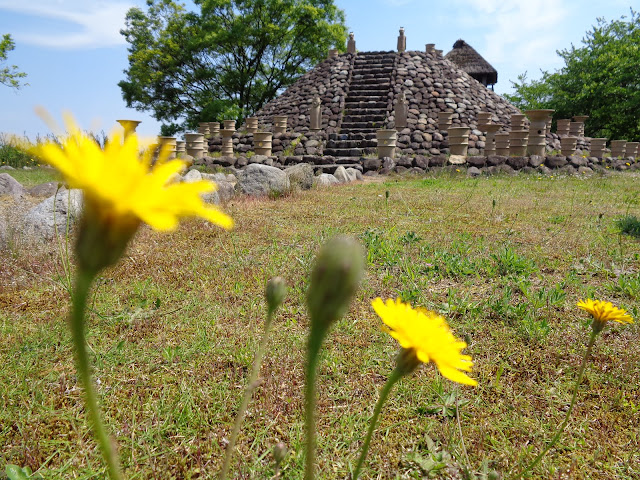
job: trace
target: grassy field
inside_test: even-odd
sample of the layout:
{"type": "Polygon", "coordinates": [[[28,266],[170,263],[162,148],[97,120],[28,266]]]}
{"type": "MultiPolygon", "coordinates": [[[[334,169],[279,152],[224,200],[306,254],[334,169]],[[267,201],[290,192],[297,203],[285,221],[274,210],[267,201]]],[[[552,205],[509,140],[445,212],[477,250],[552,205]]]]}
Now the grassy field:
{"type": "MultiPolygon", "coordinates": [[[[264,286],[268,278],[281,274],[290,286],[288,296],[276,320],[259,387],[250,406],[232,468],[234,478],[268,478],[273,475],[272,447],[281,440],[290,450],[283,464],[283,478],[303,478],[303,367],[308,320],[305,309],[305,293],[314,256],[322,243],[339,232],[359,238],[367,254],[367,275],[347,316],[330,332],[321,363],[318,405],[319,479],[346,479],[355,463],[379,391],[394,365],[397,343],[380,329],[380,322],[370,306],[372,298],[399,298],[444,314],[458,337],[466,339],[475,362],[472,375],[480,384],[472,389],[444,380],[432,366],[421,367],[394,388],[374,435],[364,478],[461,478],[465,465],[478,475],[493,470],[508,479],[545,447],[565,414],[590,331],[588,315],[576,308],[577,300],[588,297],[610,300],[640,319],[640,242],[635,238],[620,234],[615,221],[625,214],[640,216],[640,177],[631,173],[583,178],[521,176],[468,179],[461,175],[350,185],[295,194],[275,200],[236,199],[225,208],[238,223],[230,233],[198,221],[185,222],[175,234],[160,234],[143,227],[121,264],[104,274],[95,289],[89,318],[88,338],[106,422],[117,439],[127,479],[213,478],[221,466],[224,446],[240,402],[265,317],[264,286]]],[[[0,469],[5,462],[30,467],[46,478],[104,478],[104,467],[87,424],[72,361],[71,340],[65,322],[69,300],[64,254],[53,245],[0,252],[0,469]]],[[[535,470],[534,478],[640,479],[640,350],[637,324],[611,325],[599,336],[566,433],[535,470]]]]}

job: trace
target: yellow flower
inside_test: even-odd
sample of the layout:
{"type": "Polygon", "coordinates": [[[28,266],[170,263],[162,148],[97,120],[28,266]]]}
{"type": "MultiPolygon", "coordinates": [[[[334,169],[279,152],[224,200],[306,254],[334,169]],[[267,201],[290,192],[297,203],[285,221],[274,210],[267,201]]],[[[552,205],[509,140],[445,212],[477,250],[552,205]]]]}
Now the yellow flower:
{"type": "Polygon", "coordinates": [[[80,131],[71,117],[67,115],[66,122],[70,135],[63,139],[61,143],[47,142],[36,147],[35,152],[43,160],[58,169],[73,188],[79,188],[84,191],[85,201],[89,202],[95,213],[116,223],[121,219],[125,224],[137,220],[145,222],[157,230],[174,230],[177,226],[179,218],[193,216],[201,217],[227,229],[233,227],[233,220],[213,206],[204,205],[201,194],[215,190],[215,184],[207,181],[188,183],[170,183],[175,174],[184,169],[184,162],[177,160],[166,161],[168,151],[163,152],[155,166],[151,167],[151,152],[147,151],[144,156],[140,157],[137,135],[131,135],[123,142],[118,134],[113,134],[103,150],[95,141],[80,131]]]}
{"type": "Polygon", "coordinates": [[[80,268],[93,274],[117,262],[142,221],[157,230],[175,230],[181,217],[197,216],[228,229],[233,226],[233,220],[216,208],[204,204],[200,194],[215,190],[215,184],[205,181],[190,183],[173,182],[174,175],[184,168],[183,162],[176,160],[167,161],[169,152],[165,149],[161,152],[155,166],[152,166],[152,150],[140,156],[137,135],[129,135],[123,142],[118,134],[113,134],[103,149],[91,138],[81,132],[68,114],[66,120],[69,134],[58,143],[49,141],[32,148],[35,154],[61,172],[71,187],[83,189],[84,195],[84,211],[77,238],[76,251],[80,268]]]}
{"type": "Polygon", "coordinates": [[[384,322],[383,329],[399,342],[400,346],[407,350],[413,351],[418,360],[424,363],[433,361],[443,376],[458,383],[475,386],[477,382],[460,371],[470,372],[473,364],[470,356],[460,353],[468,344],[455,338],[444,318],[436,313],[425,309],[414,309],[408,304],[403,303],[400,299],[383,301],[380,297],[371,302],[374,309],[384,322]]]}
{"type": "Polygon", "coordinates": [[[598,331],[602,330],[608,321],[613,321],[624,324],[633,323],[633,319],[624,309],[620,309],[614,306],[611,302],[607,302],[599,300],[586,299],[578,302],[577,306],[591,314],[594,320],[593,326],[594,330],[598,331]]]}

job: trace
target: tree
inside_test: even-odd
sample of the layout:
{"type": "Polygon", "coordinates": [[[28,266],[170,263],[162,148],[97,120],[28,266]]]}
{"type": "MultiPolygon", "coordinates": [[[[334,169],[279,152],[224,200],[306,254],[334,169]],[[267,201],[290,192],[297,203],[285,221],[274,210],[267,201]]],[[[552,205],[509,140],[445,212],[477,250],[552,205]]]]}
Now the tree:
{"type": "Polygon", "coordinates": [[[9,52],[15,49],[15,45],[10,34],[4,34],[0,43],[0,84],[17,89],[26,84],[21,84],[19,79],[27,77],[27,74],[19,71],[17,65],[6,66],[2,66],[8,57],[8,52],[9,52]]]}
{"type": "Polygon", "coordinates": [[[526,73],[519,76],[517,82],[511,82],[516,94],[505,96],[521,109],[536,108],[555,108],[555,118],[569,118],[574,115],[589,115],[585,128],[588,136],[636,140],[640,139],[640,15],[632,9],[630,16],[609,22],[600,18],[583,39],[581,48],[574,47],[556,52],[566,62],[564,67],[554,73],[542,72],[542,79],[527,82],[526,73]]]}
{"type": "Polygon", "coordinates": [[[129,68],[125,70],[126,78],[119,85],[127,105],[142,111],[152,111],[155,118],[165,123],[162,133],[173,133],[182,127],[193,128],[200,121],[229,118],[241,119],[252,114],[314,65],[325,58],[328,50],[336,45],[344,49],[347,31],[344,22],[344,13],[333,4],[333,0],[195,0],[199,13],[189,11],[172,0],[147,0],[147,13],[138,8],[129,9],[126,18],[126,28],[120,31],[129,44],[129,68]]]}

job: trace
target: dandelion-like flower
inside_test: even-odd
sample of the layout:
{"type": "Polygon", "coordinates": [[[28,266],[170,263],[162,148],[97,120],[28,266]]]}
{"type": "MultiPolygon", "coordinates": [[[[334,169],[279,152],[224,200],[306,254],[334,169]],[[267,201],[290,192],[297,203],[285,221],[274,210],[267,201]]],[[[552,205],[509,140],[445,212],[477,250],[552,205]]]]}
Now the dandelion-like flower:
{"type": "Polygon", "coordinates": [[[193,216],[200,217],[227,229],[233,227],[233,220],[213,206],[206,205],[201,198],[201,194],[215,190],[215,184],[207,181],[188,183],[172,182],[173,177],[185,167],[181,160],[168,160],[168,151],[162,151],[155,165],[151,165],[151,151],[140,156],[137,136],[133,134],[123,139],[116,133],[112,134],[104,148],[100,147],[94,139],[81,132],[68,114],[65,119],[69,135],[59,142],[47,142],[32,149],[37,156],[60,171],[71,187],[82,189],[84,193],[85,213],[80,230],[77,251],[80,261],[84,256],[89,268],[99,269],[114,263],[119,258],[127,243],[142,221],[157,230],[167,231],[176,229],[180,218],[193,216]],[[109,258],[95,259],[97,243],[103,244],[97,250],[110,251],[109,258]]]}
{"type": "Polygon", "coordinates": [[[593,329],[597,331],[602,330],[608,321],[614,321],[623,324],[633,323],[633,318],[623,309],[616,307],[610,302],[598,300],[586,299],[578,302],[577,306],[586,311],[593,317],[593,329]]]}
{"type": "Polygon", "coordinates": [[[404,350],[413,353],[420,362],[427,363],[433,361],[443,376],[455,382],[473,386],[477,385],[476,381],[469,377],[464,372],[470,372],[473,364],[471,356],[460,353],[468,345],[463,341],[459,340],[454,336],[446,322],[445,318],[432,311],[424,309],[414,309],[408,304],[403,303],[399,298],[395,301],[388,299],[385,304],[381,298],[377,298],[371,303],[374,309],[384,322],[383,330],[396,339],[404,350]]]}

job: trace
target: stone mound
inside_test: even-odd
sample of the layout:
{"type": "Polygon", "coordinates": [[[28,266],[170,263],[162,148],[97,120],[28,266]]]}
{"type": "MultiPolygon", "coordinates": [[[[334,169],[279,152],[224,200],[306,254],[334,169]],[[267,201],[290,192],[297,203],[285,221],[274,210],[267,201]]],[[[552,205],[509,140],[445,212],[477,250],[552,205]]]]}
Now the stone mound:
{"type": "Polygon", "coordinates": [[[437,112],[454,111],[453,124],[468,126],[477,130],[477,114],[481,111],[493,113],[493,122],[509,126],[510,114],[520,113],[517,108],[473,78],[456,65],[439,54],[416,51],[399,52],[362,52],[355,54],[344,54],[326,60],[302,77],[281,95],[264,106],[256,115],[262,128],[271,131],[274,115],[288,115],[288,130],[301,133],[307,132],[310,124],[310,106],[314,97],[319,96],[322,101],[323,130],[327,133],[339,132],[345,134],[371,132],[383,127],[394,128],[394,106],[401,92],[405,93],[409,109],[407,121],[408,135],[416,131],[432,135],[438,133],[437,112]],[[367,117],[383,118],[382,123],[372,121],[367,125],[367,117]],[[371,95],[375,102],[363,103],[367,94],[371,95]],[[364,115],[360,123],[354,119],[354,110],[356,115],[364,115]],[[356,93],[358,102],[348,102],[356,93]]]}

